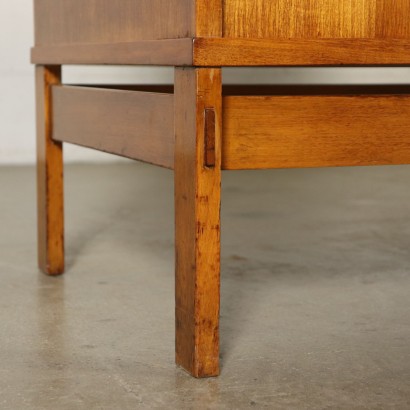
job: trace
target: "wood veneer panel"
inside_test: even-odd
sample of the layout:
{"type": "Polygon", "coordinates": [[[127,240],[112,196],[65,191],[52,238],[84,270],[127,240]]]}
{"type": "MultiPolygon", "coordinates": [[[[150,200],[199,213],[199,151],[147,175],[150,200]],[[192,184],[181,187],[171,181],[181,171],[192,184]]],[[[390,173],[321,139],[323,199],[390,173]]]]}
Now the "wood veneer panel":
{"type": "Polygon", "coordinates": [[[229,37],[260,38],[295,38],[374,37],[376,0],[272,0],[224,0],[225,6],[224,36],[229,37]]]}
{"type": "Polygon", "coordinates": [[[260,97],[224,97],[223,134],[223,169],[247,169],[311,167],[402,164],[410,164],[410,95],[371,95],[345,96],[282,96],[260,97]]]}
{"type": "Polygon", "coordinates": [[[222,37],[223,25],[223,0],[196,0],[196,22],[195,37],[222,37]]]}
{"type": "Polygon", "coordinates": [[[224,0],[224,37],[261,38],[280,38],[284,39],[295,38],[410,38],[410,30],[408,22],[410,7],[408,0],[224,0]]]}
{"type": "Polygon", "coordinates": [[[410,39],[410,26],[409,22],[410,14],[410,0],[385,0],[377,2],[376,31],[376,38],[403,38],[410,39]]]}
{"type": "Polygon", "coordinates": [[[53,140],[72,143],[170,168],[174,166],[174,125],[173,96],[169,94],[147,93],[119,90],[61,86],[53,88],[53,140]]]}
{"type": "Polygon", "coordinates": [[[118,1],[110,0],[35,0],[35,39],[36,45],[47,45],[89,43],[108,43],[131,42],[143,40],[193,37],[195,24],[194,19],[195,5],[193,0],[122,0],[118,1]]]}

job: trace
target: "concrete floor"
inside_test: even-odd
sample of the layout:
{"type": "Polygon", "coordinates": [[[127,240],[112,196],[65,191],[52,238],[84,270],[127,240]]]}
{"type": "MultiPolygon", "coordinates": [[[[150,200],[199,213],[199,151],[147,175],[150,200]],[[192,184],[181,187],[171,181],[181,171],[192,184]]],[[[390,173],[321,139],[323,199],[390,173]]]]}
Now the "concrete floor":
{"type": "Polygon", "coordinates": [[[1,199],[0,264],[0,409],[238,409],[257,408],[280,409],[410,409],[410,167],[270,171],[225,173],[223,177],[223,217],[221,339],[222,375],[217,379],[195,380],[174,366],[173,277],[173,179],[172,172],[144,165],[126,163],[118,165],[71,166],[66,169],[66,227],[67,274],[62,278],[48,278],[37,272],[35,249],[35,180],[33,168],[0,168],[1,199]]]}

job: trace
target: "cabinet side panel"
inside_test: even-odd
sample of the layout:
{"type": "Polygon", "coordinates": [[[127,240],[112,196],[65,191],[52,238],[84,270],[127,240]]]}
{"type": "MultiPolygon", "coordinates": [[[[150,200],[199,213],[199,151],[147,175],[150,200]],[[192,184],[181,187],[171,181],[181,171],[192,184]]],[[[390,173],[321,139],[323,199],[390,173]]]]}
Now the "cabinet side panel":
{"type": "Polygon", "coordinates": [[[64,44],[91,43],[106,43],[129,42],[145,40],[193,37],[195,22],[195,0],[64,0],[35,0],[35,37],[37,46],[64,44]]]}

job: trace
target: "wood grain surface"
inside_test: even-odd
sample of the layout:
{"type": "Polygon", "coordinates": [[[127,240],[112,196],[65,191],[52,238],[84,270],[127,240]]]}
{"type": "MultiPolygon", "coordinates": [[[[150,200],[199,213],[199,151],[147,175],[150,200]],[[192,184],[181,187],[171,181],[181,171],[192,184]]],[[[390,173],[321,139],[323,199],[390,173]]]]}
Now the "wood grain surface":
{"type": "Polygon", "coordinates": [[[102,44],[85,44],[36,47],[32,48],[31,61],[36,64],[88,64],[137,65],[206,66],[410,66],[410,40],[393,39],[389,40],[353,39],[321,39],[317,40],[303,39],[299,40],[265,39],[217,38],[179,39],[175,40],[139,41],[134,43],[102,44]]]}
{"type": "Polygon", "coordinates": [[[264,96],[225,97],[224,102],[223,133],[223,169],[233,169],[294,168],[309,167],[377,165],[410,164],[410,95],[372,95],[300,96],[264,96]]]}
{"type": "Polygon", "coordinates": [[[195,0],[196,4],[195,23],[195,37],[222,37],[223,31],[223,15],[222,0],[195,0]]]}
{"type": "Polygon", "coordinates": [[[78,44],[41,46],[37,46],[32,49],[31,56],[31,62],[37,64],[110,64],[114,65],[118,64],[125,65],[192,65],[193,53],[193,46],[192,39],[175,39],[173,40],[144,40],[132,42],[99,44],[78,44]]]}
{"type": "Polygon", "coordinates": [[[410,2],[406,0],[268,0],[224,0],[224,36],[232,38],[274,38],[291,39],[346,38],[410,38],[410,28],[408,21],[410,10],[410,2]]]}
{"type": "Polygon", "coordinates": [[[176,226],[176,362],[195,377],[215,376],[219,374],[219,324],[220,254],[220,209],[222,90],[221,69],[213,69],[177,68],[175,76],[175,198],[176,226]],[[205,146],[213,145],[213,167],[207,167],[205,163],[206,154],[205,146]],[[213,110],[214,133],[209,131],[209,124],[205,124],[205,113],[206,109],[213,110]],[[208,137],[214,138],[213,144],[205,142],[208,137]]]}
{"type": "Polygon", "coordinates": [[[36,73],[37,149],[37,190],[38,212],[38,263],[41,270],[45,273],[52,275],[62,274],[64,270],[64,210],[63,187],[63,165],[62,144],[52,140],[53,129],[51,87],[61,82],[61,68],[57,66],[36,66],[36,73]]]}
{"type": "Polygon", "coordinates": [[[189,66],[339,66],[410,65],[410,26],[407,19],[410,14],[410,2],[406,0],[169,0],[124,0],[120,2],[104,0],[35,0],[36,45],[32,52],[32,62],[36,64],[121,64],[189,66]]]}
{"type": "Polygon", "coordinates": [[[194,36],[194,15],[195,9],[193,0],[123,0],[119,1],[111,0],[35,0],[35,46],[89,43],[110,43],[133,42],[140,40],[186,38],[194,36]]]}
{"type": "Polygon", "coordinates": [[[174,161],[174,119],[173,96],[169,94],[154,93],[107,89],[80,87],[59,86],[53,88],[53,119],[54,125],[53,136],[54,140],[68,142],[135,159],[173,169],[174,161]]]}
{"type": "Polygon", "coordinates": [[[284,39],[212,38],[199,38],[194,40],[194,57],[193,64],[197,66],[378,66],[410,66],[410,40],[348,39],[284,39]]]}

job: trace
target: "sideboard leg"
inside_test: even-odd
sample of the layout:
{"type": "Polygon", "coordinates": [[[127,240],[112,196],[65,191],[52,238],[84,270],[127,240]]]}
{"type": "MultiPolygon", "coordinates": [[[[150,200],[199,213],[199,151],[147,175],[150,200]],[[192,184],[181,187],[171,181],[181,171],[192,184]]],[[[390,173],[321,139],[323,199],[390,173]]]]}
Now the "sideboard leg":
{"type": "Polygon", "coordinates": [[[50,275],[57,275],[64,272],[64,242],[63,187],[63,167],[62,144],[52,140],[52,112],[51,87],[61,83],[61,66],[36,66],[36,101],[37,123],[37,189],[38,231],[38,262],[41,270],[50,275]]]}
{"type": "Polygon", "coordinates": [[[222,95],[221,68],[176,68],[175,81],[175,192],[176,224],[176,362],[195,377],[217,376],[219,372],[219,319],[220,297],[220,209],[221,169],[221,127],[222,95]]]}

